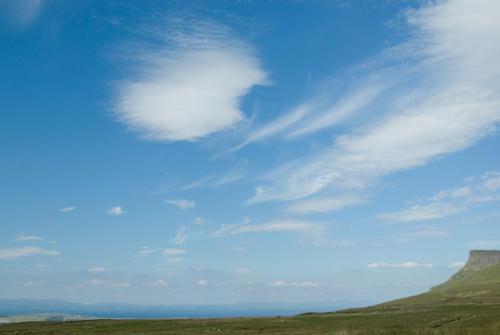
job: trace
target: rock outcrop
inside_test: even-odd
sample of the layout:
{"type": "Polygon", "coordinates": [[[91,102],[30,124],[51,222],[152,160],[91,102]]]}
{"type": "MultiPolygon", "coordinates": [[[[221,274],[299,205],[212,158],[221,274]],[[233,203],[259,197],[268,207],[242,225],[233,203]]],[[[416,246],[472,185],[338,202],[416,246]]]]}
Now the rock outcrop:
{"type": "Polygon", "coordinates": [[[469,258],[467,262],[461,271],[479,271],[484,269],[495,265],[500,264],[500,251],[496,250],[471,250],[469,254],[469,258]]]}

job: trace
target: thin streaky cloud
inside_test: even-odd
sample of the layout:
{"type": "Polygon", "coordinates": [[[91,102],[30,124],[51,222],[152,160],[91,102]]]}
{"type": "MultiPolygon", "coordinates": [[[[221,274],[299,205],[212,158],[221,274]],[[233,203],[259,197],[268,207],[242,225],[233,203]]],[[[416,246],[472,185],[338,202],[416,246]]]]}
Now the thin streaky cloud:
{"type": "Polygon", "coordinates": [[[14,260],[18,258],[30,256],[40,255],[53,256],[57,256],[61,254],[57,251],[53,250],[48,250],[38,247],[30,246],[25,247],[15,248],[8,248],[0,249],[0,260],[14,260]]]}
{"type": "Polygon", "coordinates": [[[353,195],[346,194],[341,196],[323,197],[316,197],[294,202],[287,206],[286,210],[290,212],[298,213],[302,214],[311,213],[324,213],[332,211],[338,211],[348,207],[360,204],[366,201],[364,197],[353,195]]]}
{"type": "Polygon", "coordinates": [[[300,237],[300,241],[306,242],[317,247],[347,247],[356,244],[352,241],[348,240],[332,240],[328,238],[328,223],[290,219],[278,219],[260,223],[253,223],[246,219],[243,223],[235,224],[223,225],[212,235],[216,237],[254,233],[291,233],[296,234],[300,237]]]}
{"type": "Polygon", "coordinates": [[[193,201],[185,199],[169,199],[164,201],[166,202],[164,203],[177,207],[182,210],[185,210],[194,208],[196,205],[197,204],[193,201]]]}
{"type": "Polygon", "coordinates": [[[67,207],[66,207],[59,209],[59,212],[64,213],[66,213],[74,211],[78,208],[74,206],[69,206],[67,207]]]}
{"type": "Polygon", "coordinates": [[[428,263],[423,263],[408,261],[409,262],[397,263],[376,262],[368,264],[367,267],[373,269],[403,269],[424,268],[432,268],[434,264],[428,263]]]}
{"type": "Polygon", "coordinates": [[[187,231],[188,231],[188,227],[184,226],[181,226],[177,231],[176,235],[171,241],[171,243],[178,245],[182,245],[187,240],[188,236],[187,231]]]}
{"type": "Polygon", "coordinates": [[[44,240],[42,237],[34,235],[19,235],[15,240],[16,242],[33,241],[40,241],[44,240]]]}
{"type": "Polygon", "coordinates": [[[167,248],[162,250],[162,254],[166,256],[176,256],[183,255],[187,252],[186,251],[185,249],[177,248],[167,248]]]}
{"type": "Polygon", "coordinates": [[[434,195],[417,204],[411,206],[400,211],[388,213],[384,213],[377,215],[378,219],[390,222],[409,222],[433,220],[447,217],[461,213],[466,211],[475,204],[500,201],[500,172],[496,171],[490,171],[478,177],[469,177],[463,185],[453,188],[439,191],[434,195]]]}
{"type": "Polygon", "coordinates": [[[319,152],[284,164],[265,176],[248,203],[256,203],[302,199],[326,190],[364,190],[377,179],[396,172],[415,168],[426,164],[439,157],[460,151],[471,146],[494,132],[500,120],[500,94],[496,87],[500,86],[500,45],[492,42],[500,30],[500,21],[496,19],[496,14],[500,9],[500,3],[489,1],[474,2],[452,1],[427,6],[407,14],[409,28],[413,30],[408,41],[383,53],[380,60],[364,71],[381,72],[391,81],[401,83],[396,90],[387,91],[376,100],[382,102],[386,112],[377,119],[372,119],[347,133],[336,138],[331,146],[325,148],[319,152]]]}
{"type": "Polygon", "coordinates": [[[91,273],[102,273],[106,271],[104,267],[102,266],[96,266],[92,267],[89,267],[87,271],[91,273]]]}
{"type": "Polygon", "coordinates": [[[320,284],[310,281],[297,282],[295,281],[288,281],[278,280],[269,283],[268,286],[273,287],[281,287],[302,288],[318,288],[320,284]]]}
{"type": "Polygon", "coordinates": [[[0,2],[0,7],[2,10],[0,13],[0,18],[4,18],[13,25],[19,28],[25,28],[35,21],[35,20],[40,14],[43,8],[44,2],[47,2],[47,0],[4,0],[0,2]]]}

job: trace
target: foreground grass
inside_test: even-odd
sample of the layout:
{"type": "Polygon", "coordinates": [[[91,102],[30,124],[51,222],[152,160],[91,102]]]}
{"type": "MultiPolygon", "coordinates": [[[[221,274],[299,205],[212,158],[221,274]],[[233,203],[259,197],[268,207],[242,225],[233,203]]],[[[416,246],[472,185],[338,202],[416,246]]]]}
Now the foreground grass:
{"type": "Polygon", "coordinates": [[[334,313],[314,314],[283,318],[248,318],[188,320],[109,320],[79,321],[59,323],[42,322],[13,324],[0,326],[0,334],[26,334],[46,335],[62,334],[67,335],[96,334],[144,335],[177,334],[229,334],[234,335],[243,334],[248,335],[252,334],[323,335],[386,335],[390,334],[441,335],[487,335],[500,334],[500,304],[463,304],[459,305],[445,305],[428,307],[416,305],[398,309],[382,308],[371,308],[334,313]]]}

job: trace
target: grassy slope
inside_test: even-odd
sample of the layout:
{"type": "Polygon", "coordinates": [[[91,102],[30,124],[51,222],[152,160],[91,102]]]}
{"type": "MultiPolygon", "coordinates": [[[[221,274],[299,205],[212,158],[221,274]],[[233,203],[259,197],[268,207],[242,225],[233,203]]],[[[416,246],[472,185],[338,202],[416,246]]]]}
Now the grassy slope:
{"type": "Polygon", "coordinates": [[[396,300],[372,307],[376,309],[391,308],[404,308],[412,305],[417,306],[435,305],[466,304],[500,304],[500,264],[485,269],[481,271],[460,271],[453,276],[446,282],[431,289],[429,292],[406,298],[396,300]]]}
{"type": "Polygon", "coordinates": [[[451,334],[486,335],[500,334],[500,264],[478,272],[459,272],[447,282],[436,287],[426,293],[412,297],[397,300],[368,308],[348,310],[336,313],[312,314],[288,318],[251,318],[192,320],[151,320],[123,321],[113,320],[83,321],[60,323],[25,323],[0,326],[0,334],[35,334],[39,335],[58,334],[72,335],[87,334],[118,334],[122,335],[171,334],[263,334],[312,335],[333,334],[337,335],[392,334],[440,334],[447,335],[451,334]]]}

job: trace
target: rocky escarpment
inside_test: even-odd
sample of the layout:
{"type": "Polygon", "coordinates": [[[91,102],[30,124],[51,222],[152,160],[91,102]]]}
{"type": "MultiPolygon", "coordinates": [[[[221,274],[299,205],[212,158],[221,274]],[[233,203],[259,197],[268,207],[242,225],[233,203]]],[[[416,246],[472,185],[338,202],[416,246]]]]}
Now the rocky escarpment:
{"type": "Polygon", "coordinates": [[[475,271],[479,271],[495,265],[500,264],[500,251],[496,250],[471,250],[469,254],[469,258],[467,262],[461,271],[462,272],[475,271]]]}

